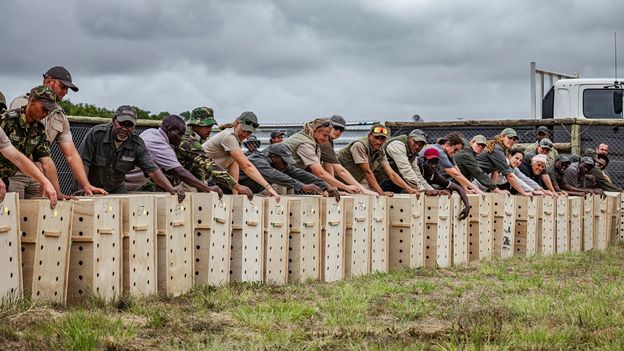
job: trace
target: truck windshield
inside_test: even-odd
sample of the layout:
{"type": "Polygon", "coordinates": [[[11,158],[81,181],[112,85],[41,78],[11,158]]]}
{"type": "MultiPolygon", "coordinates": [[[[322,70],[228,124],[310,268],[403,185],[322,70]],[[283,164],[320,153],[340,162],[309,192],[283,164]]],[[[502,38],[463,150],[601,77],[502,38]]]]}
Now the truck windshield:
{"type": "Polygon", "coordinates": [[[612,89],[586,89],[583,93],[583,114],[586,118],[603,119],[622,119],[622,114],[616,114],[614,110],[613,96],[614,90],[612,89]]]}

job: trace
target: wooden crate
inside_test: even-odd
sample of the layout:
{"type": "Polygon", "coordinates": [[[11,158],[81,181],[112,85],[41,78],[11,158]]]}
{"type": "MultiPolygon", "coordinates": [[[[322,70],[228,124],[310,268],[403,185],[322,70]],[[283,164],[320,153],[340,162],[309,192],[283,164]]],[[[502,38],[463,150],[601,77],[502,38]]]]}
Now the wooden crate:
{"type": "Polygon", "coordinates": [[[586,195],[583,201],[583,241],[582,239],[583,247],[582,245],[584,251],[588,251],[594,248],[594,195],[586,195]]]}
{"type": "Polygon", "coordinates": [[[370,202],[373,198],[365,195],[343,196],[340,201],[344,201],[345,211],[345,277],[358,276],[370,273],[370,231],[371,227],[370,218],[371,209],[370,202]]]}
{"type": "Polygon", "coordinates": [[[210,228],[209,245],[208,252],[209,256],[208,261],[208,275],[205,283],[212,285],[219,285],[229,282],[230,274],[231,230],[231,215],[232,197],[229,195],[224,195],[221,199],[212,202],[212,216],[210,228]]]}
{"type": "Polygon", "coordinates": [[[344,202],[338,202],[333,198],[321,198],[321,269],[321,281],[330,282],[344,279],[345,273],[345,247],[344,202]]]}
{"type": "Polygon", "coordinates": [[[0,278],[0,302],[7,298],[21,298],[23,295],[22,270],[21,263],[20,240],[21,232],[20,230],[18,197],[16,193],[7,193],[4,199],[0,204],[0,258],[2,261],[2,275],[0,278]]]}
{"type": "Polygon", "coordinates": [[[220,203],[217,192],[206,192],[204,193],[192,193],[192,200],[193,213],[192,220],[192,229],[194,238],[193,263],[194,280],[195,285],[199,285],[208,284],[209,267],[210,241],[213,218],[213,205],[220,203]]]}
{"type": "Polygon", "coordinates": [[[517,196],[515,198],[516,216],[514,242],[514,251],[516,255],[527,256],[534,255],[536,252],[538,225],[537,207],[541,207],[541,197],[537,197],[529,198],[530,197],[517,196]]]}
{"type": "Polygon", "coordinates": [[[388,203],[388,197],[384,196],[379,197],[373,197],[370,202],[371,206],[370,237],[370,272],[389,272],[389,242],[388,203]]]}
{"type": "Polygon", "coordinates": [[[607,203],[607,220],[606,224],[607,232],[607,246],[611,245],[618,241],[619,233],[619,220],[621,209],[620,207],[621,199],[620,200],[621,194],[618,192],[605,192],[607,203]]]}
{"type": "Polygon", "coordinates": [[[106,301],[112,301],[122,293],[123,252],[122,248],[121,217],[121,204],[119,198],[105,197],[84,198],[74,201],[71,242],[72,240],[70,259],[68,285],[68,300],[75,301],[92,296],[96,296],[106,301]]]}
{"type": "Polygon", "coordinates": [[[284,196],[279,203],[272,197],[264,199],[264,226],[263,258],[264,262],[263,269],[263,280],[272,284],[286,284],[288,280],[289,251],[288,230],[288,219],[289,215],[288,208],[288,199],[284,196]]]}
{"type": "Polygon", "coordinates": [[[22,253],[22,272],[24,279],[24,293],[31,296],[32,301],[50,301],[65,304],[67,300],[67,290],[72,219],[73,209],[73,202],[69,201],[58,202],[56,209],[51,209],[48,200],[19,200],[22,234],[22,243],[24,249],[22,253]],[[26,254],[27,248],[33,251],[26,254]]]}
{"type": "Polygon", "coordinates": [[[157,257],[156,244],[157,240],[156,217],[156,200],[153,195],[144,194],[109,195],[108,198],[119,198],[121,209],[122,258],[122,283],[123,293],[135,296],[142,296],[153,295],[157,293],[157,257]]]}
{"type": "Polygon", "coordinates": [[[452,224],[450,199],[446,196],[429,196],[425,198],[425,238],[424,242],[425,246],[425,266],[432,267],[448,267],[452,264],[451,241],[451,232],[452,224]]]}
{"type": "Polygon", "coordinates": [[[389,268],[394,269],[399,269],[405,267],[417,268],[425,265],[425,242],[424,237],[425,229],[425,196],[403,195],[396,195],[392,198],[388,198],[388,219],[389,225],[388,229],[389,237],[389,268]]]}
{"type": "Polygon", "coordinates": [[[503,236],[504,224],[504,214],[506,198],[506,194],[502,193],[493,193],[488,195],[491,197],[492,221],[492,257],[501,257],[501,252],[503,236]]]}
{"type": "Polygon", "coordinates": [[[467,264],[469,261],[469,240],[468,242],[469,235],[468,226],[469,218],[459,221],[458,217],[464,207],[463,203],[460,196],[455,191],[451,197],[451,218],[453,219],[452,234],[452,262],[454,265],[463,264],[467,264]]]}
{"type": "Polygon", "coordinates": [[[468,195],[471,204],[471,208],[469,218],[469,253],[470,261],[488,259],[492,257],[492,224],[493,220],[492,203],[492,199],[490,194],[484,195],[468,195]]]}
{"type": "Polygon", "coordinates": [[[620,200],[619,211],[620,215],[619,216],[619,226],[618,231],[619,233],[618,240],[624,240],[624,196],[620,196],[620,200]]]}
{"type": "MultiPolygon", "coordinates": [[[[321,247],[320,198],[308,196],[301,197],[284,197],[282,201],[287,201],[284,205],[288,214],[288,253],[287,277],[288,282],[301,282],[309,280],[320,280],[321,247]]],[[[276,266],[269,271],[269,263],[267,257],[267,281],[284,284],[282,265],[276,266]]],[[[280,230],[273,231],[273,237],[267,237],[267,249],[269,246],[269,240],[281,243],[284,239],[280,236],[284,233],[279,219],[275,228],[280,230]]]]}
{"type": "Polygon", "coordinates": [[[570,245],[569,247],[571,252],[580,252],[582,249],[583,217],[583,197],[568,197],[569,205],[568,203],[569,213],[570,245]]]}
{"type": "Polygon", "coordinates": [[[555,239],[556,241],[556,199],[551,196],[546,196],[542,198],[542,205],[541,218],[541,232],[538,238],[538,244],[537,246],[538,252],[545,256],[551,255],[555,253],[556,244],[555,239]]]}
{"type": "MultiPolygon", "coordinates": [[[[232,195],[231,238],[230,271],[230,282],[263,282],[264,266],[263,227],[264,198],[257,196],[251,201],[244,195],[232,195]]],[[[285,265],[286,259],[287,258],[281,257],[285,265]]],[[[286,245],[283,245],[283,249],[286,250],[286,245]]]]}
{"type": "Polygon", "coordinates": [[[191,196],[187,196],[180,204],[176,195],[165,194],[156,196],[157,218],[157,261],[158,293],[167,296],[178,296],[190,291],[193,285],[193,239],[191,214],[192,216],[191,196]]]}
{"type": "Polygon", "coordinates": [[[594,229],[593,233],[594,239],[594,248],[600,250],[606,250],[608,245],[608,239],[609,235],[607,225],[607,198],[599,195],[594,195],[594,229]]]}
{"type": "Polygon", "coordinates": [[[570,251],[570,219],[569,200],[567,196],[560,196],[556,198],[556,253],[565,253],[570,251]]]}
{"type": "Polygon", "coordinates": [[[500,248],[501,258],[511,258],[514,253],[515,236],[516,206],[515,202],[518,197],[507,194],[505,194],[504,199],[503,216],[502,223],[503,221],[501,240],[496,246],[500,248]]]}

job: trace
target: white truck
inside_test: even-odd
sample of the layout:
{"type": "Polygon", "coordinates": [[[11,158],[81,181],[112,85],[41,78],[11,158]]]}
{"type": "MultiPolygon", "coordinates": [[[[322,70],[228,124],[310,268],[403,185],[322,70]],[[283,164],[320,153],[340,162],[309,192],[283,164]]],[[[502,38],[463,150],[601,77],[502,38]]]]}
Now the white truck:
{"type": "Polygon", "coordinates": [[[542,119],[577,118],[602,119],[623,119],[622,111],[624,82],[619,82],[614,79],[599,79],[593,78],[589,79],[579,78],[574,79],[561,79],[557,81],[544,97],[542,101],[542,119]]]}

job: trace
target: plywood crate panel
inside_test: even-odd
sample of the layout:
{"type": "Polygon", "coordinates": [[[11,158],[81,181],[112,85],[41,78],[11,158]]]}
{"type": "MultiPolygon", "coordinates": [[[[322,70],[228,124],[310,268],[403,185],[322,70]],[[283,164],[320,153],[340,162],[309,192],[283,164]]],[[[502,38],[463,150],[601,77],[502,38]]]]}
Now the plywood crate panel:
{"type": "Polygon", "coordinates": [[[538,236],[538,243],[537,247],[540,253],[545,256],[551,255],[555,253],[556,241],[556,201],[554,197],[548,196],[542,198],[541,227],[541,235],[538,236]]]}
{"type": "Polygon", "coordinates": [[[334,198],[321,198],[321,246],[322,250],[321,261],[321,279],[326,282],[336,281],[344,279],[345,265],[345,239],[344,216],[344,203],[336,201],[334,198]]]}
{"type": "Polygon", "coordinates": [[[178,202],[178,197],[174,195],[156,195],[157,217],[157,242],[158,290],[159,294],[167,296],[178,296],[190,291],[193,285],[193,239],[191,215],[192,215],[191,196],[187,196],[182,202],[178,202]]]}
{"type": "Polygon", "coordinates": [[[18,197],[16,193],[6,193],[4,200],[0,204],[0,259],[2,262],[0,265],[0,302],[7,298],[21,298],[23,293],[20,242],[21,233],[20,228],[18,197]]]}
{"type": "Polygon", "coordinates": [[[263,280],[269,283],[282,285],[288,283],[289,251],[288,228],[288,222],[289,214],[288,210],[289,204],[288,198],[283,196],[279,204],[274,197],[264,199],[264,233],[263,253],[264,267],[263,280]]]}
{"type": "Polygon", "coordinates": [[[68,286],[68,299],[74,301],[92,296],[98,297],[106,301],[112,301],[122,293],[123,252],[122,248],[121,217],[121,204],[119,198],[105,197],[84,198],[74,201],[72,228],[72,241],[70,259],[68,286]]]}
{"type": "MultiPolygon", "coordinates": [[[[230,273],[230,281],[235,282],[262,282],[264,271],[263,224],[264,198],[256,195],[253,200],[249,200],[246,195],[232,195],[231,240],[230,273]]],[[[284,264],[287,258],[283,257],[284,264]]],[[[287,245],[283,245],[284,251],[287,245]]]]}
{"type": "Polygon", "coordinates": [[[592,250],[594,247],[594,224],[595,220],[594,215],[594,195],[586,195],[583,201],[584,210],[583,208],[583,250],[586,251],[592,250]]]}
{"type": "Polygon", "coordinates": [[[556,198],[556,252],[561,253],[570,252],[570,228],[569,226],[570,218],[569,201],[567,196],[560,196],[556,198]]]}
{"type": "Polygon", "coordinates": [[[462,220],[458,220],[458,217],[463,209],[464,205],[460,197],[456,192],[451,197],[451,216],[453,225],[452,226],[452,263],[456,265],[463,264],[467,264],[469,261],[469,244],[468,240],[469,236],[468,227],[469,218],[462,220]]]}
{"type": "Polygon", "coordinates": [[[412,211],[412,203],[415,199],[415,195],[397,194],[394,197],[388,198],[389,242],[389,268],[393,270],[399,269],[410,266],[411,243],[412,211]]]}
{"type": "Polygon", "coordinates": [[[502,234],[501,240],[496,246],[500,245],[501,258],[511,258],[514,253],[515,236],[516,206],[515,202],[518,197],[507,194],[503,196],[504,200],[502,234]]]}
{"type": "Polygon", "coordinates": [[[210,241],[211,231],[213,220],[213,205],[219,202],[218,194],[214,192],[208,192],[204,193],[192,193],[192,202],[193,214],[192,218],[193,246],[193,263],[194,281],[195,285],[208,284],[209,267],[210,241]]]}
{"type": "MultiPolygon", "coordinates": [[[[67,303],[67,290],[73,205],[71,201],[58,202],[55,209],[51,209],[48,200],[20,200],[20,214],[22,221],[34,225],[36,234],[35,241],[34,259],[30,271],[32,275],[30,279],[30,293],[32,301],[50,301],[63,304],[67,303]]],[[[26,269],[22,272],[26,274],[26,269]]]]}
{"type": "Polygon", "coordinates": [[[341,202],[344,202],[345,210],[345,277],[357,276],[369,273],[370,269],[370,203],[372,197],[364,195],[341,197],[341,202]]]}
{"type": "Polygon", "coordinates": [[[570,240],[570,251],[575,252],[580,252],[582,249],[583,218],[583,197],[568,197],[569,205],[569,218],[570,240]]]}
{"type": "Polygon", "coordinates": [[[389,234],[388,211],[388,197],[384,196],[379,196],[371,199],[370,246],[370,272],[389,272],[389,234]]]}
{"type": "MultiPolygon", "coordinates": [[[[320,280],[321,244],[320,201],[320,197],[284,197],[282,201],[287,201],[286,205],[288,213],[288,263],[287,267],[288,273],[288,282],[301,282],[309,280],[320,280]]],[[[284,267],[281,263],[276,262],[271,274],[278,276],[272,280],[276,283],[283,283],[283,275],[278,271],[284,267]]],[[[280,221],[277,224],[279,231],[274,231],[273,238],[281,243],[284,240],[280,237],[284,234],[280,221]]],[[[270,264],[267,258],[267,281],[269,281],[269,274],[268,269],[270,264]]]]}
{"type": "Polygon", "coordinates": [[[491,195],[487,194],[485,195],[468,195],[471,206],[469,218],[469,243],[470,261],[488,259],[492,257],[492,224],[493,220],[492,203],[491,195]]]}
{"type": "Polygon", "coordinates": [[[491,206],[492,210],[492,257],[501,257],[501,252],[503,236],[503,227],[505,203],[506,197],[504,193],[493,193],[489,194],[492,202],[491,206]]]}
{"type": "Polygon", "coordinates": [[[452,261],[451,248],[451,236],[450,238],[452,224],[451,213],[451,207],[449,197],[445,196],[434,197],[428,195],[425,199],[425,238],[424,242],[425,246],[425,266],[432,267],[449,267],[452,261]]]}
{"type": "Polygon", "coordinates": [[[206,283],[213,285],[220,285],[229,282],[230,274],[231,222],[231,215],[232,197],[229,195],[223,195],[222,199],[212,202],[212,222],[210,228],[209,244],[208,273],[206,283]]]}
{"type": "Polygon", "coordinates": [[[608,246],[618,241],[619,230],[620,204],[620,199],[621,193],[617,192],[605,192],[607,203],[607,220],[606,224],[607,230],[607,246],[608,246]]]}
{"type": "Polygon", "coordinates": [[[594,198],[594,229],[593,233],[594,237],[594,248],[600,250],[606,250],[608,245],[608,237],[609,235],[607,227],[607,198],[599,195],[592,195],[594,198]]]}

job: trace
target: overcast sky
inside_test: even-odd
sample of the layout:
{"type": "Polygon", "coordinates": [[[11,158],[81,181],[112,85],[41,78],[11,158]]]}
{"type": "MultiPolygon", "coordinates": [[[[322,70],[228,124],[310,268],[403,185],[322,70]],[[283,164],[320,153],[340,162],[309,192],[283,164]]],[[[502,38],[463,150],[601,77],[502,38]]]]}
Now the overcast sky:
{"type": "Polygon", "coordinates": [[[338,113],[350,120],[408,121],[417,112],[427,121],[440,120],[499,118],[526,118],[530,116],[530,61],[536,61],[538,67],[566,73],[580,72],[581,77],[613,77],[613,33],[618,31],[620,47],[624,47],[624,9],[621,1],[473,1],[381,0],[167,1],[113,0],[97,1],[1,0],[0,5],[2,24],[0,31],[0,90],[10,99],[40,83],[42,73],[55,64],[67,67],[81,91],[66,96],[73,102],[84,102],[113,109],[122,104],[132,104],[156,113],[163,111],[178,113],[203,105],[213,107],[218,121],[231,121],[244,110],[255,111],[261,121],[298,122],[338,113]]]}

